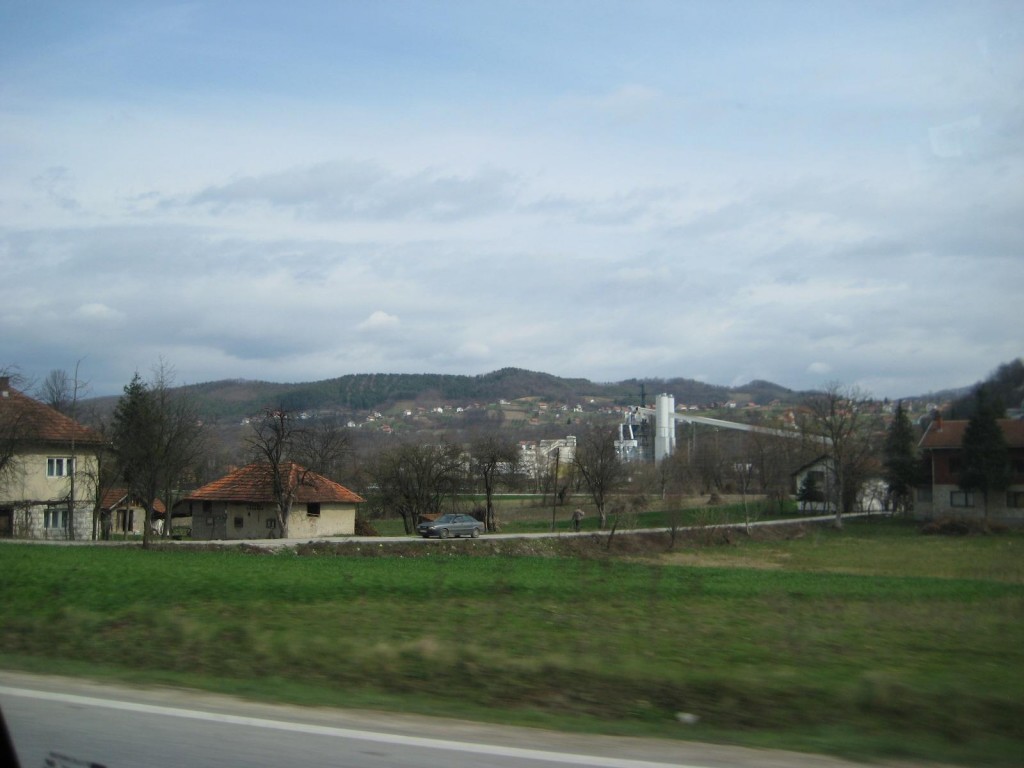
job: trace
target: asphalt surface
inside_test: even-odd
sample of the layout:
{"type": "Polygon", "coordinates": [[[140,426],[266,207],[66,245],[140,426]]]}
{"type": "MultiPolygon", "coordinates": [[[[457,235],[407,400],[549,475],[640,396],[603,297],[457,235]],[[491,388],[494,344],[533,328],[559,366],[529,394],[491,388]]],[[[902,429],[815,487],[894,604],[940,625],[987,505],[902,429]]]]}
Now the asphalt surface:
{"type": "Polygon", "coordinates": [[[463,721],[379,712],[269,705],[177,688],[147,689],[62,678],[0,671],[0,706],[23,768],[48,765],[57,768],[136,766],[189,766],[251,766],[258,768],[289,766],[343,766],[347,768],[541,768],[545,766],[591,766],[598,768],[850,768],[859,765],[827,757],[790,752],[755,750],[681,741],[566,734],[539,729],[488,725],[463,721]]]}
{"type": "MultiPolygon", "coordinates": [[[[396,536],[343,536],[316,538],[276,538],[205,540],[177,540],[153,536],[152,543],[170,546],[185,546],[206,545],[224,547],[257,547],[271,550],[327,542],[334,544],[399,543],[421,542],[425,545],[438,542],[474,541],[470,538],[426,539],[417,535],[396,536]]],[[[685,526],[678,528],[677,532],[696,530],[751,528],[834,522],[835,516],[830,514],[781,520],[769,520],[701,526],[685,526]]],[[[532,539],[586,537],[605,537],[611,535],[611,530],[599,531],[564,531],[529,533],[486,533],[476,541],[494,539],[532,539]]],[[[141,538],[124,541],[0,539],[0,543],[69,546],[141,546],[141,538]]],[[[671,528],[644,528],[640,529],[617,529],[613,535],[622,536],[661,532],[671,532],[671,528]]],[[[843,514],[844,520],[862,517],[889,515],[883,512],[843,514]]]]}

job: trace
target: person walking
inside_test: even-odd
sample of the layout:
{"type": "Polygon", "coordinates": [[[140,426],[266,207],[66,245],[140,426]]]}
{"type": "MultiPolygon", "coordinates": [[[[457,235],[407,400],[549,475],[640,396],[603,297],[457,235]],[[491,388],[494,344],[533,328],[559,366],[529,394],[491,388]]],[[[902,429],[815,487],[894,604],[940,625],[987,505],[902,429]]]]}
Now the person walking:
{"type": "Polygon", "coordinates": [[[584,516],[584,511],[580,508],[576,508],[572,516],[572,522],[574,531],[579,532],[581,522],[584,516]]]}

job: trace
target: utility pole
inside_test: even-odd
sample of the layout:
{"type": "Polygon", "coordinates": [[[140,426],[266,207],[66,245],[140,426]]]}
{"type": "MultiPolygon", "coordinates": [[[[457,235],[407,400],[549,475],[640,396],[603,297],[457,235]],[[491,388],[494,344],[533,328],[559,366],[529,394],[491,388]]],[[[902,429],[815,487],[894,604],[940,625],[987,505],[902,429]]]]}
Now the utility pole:
{"type": "Polygon", "coordinates": [[[552,509],[551,532],[555,532],[556,528],[556,517],[558,494],[558,482],[560,463],[560,459],[561,447],[555,448],[555,457],[554,474],[552,490],[552,509]]]}

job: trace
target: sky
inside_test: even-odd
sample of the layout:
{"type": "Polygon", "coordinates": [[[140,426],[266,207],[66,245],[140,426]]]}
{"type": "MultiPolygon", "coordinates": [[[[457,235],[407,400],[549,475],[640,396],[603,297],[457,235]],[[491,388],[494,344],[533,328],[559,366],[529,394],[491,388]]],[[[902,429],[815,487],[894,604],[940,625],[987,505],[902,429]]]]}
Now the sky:
{"type": "Polygon", "coordinates": [[[54,369],[75,370],[94,396],[118,394],[136,371],[146,379],[162,363],[183,384],[234,378],[300,383],[356,373],[440,373],[476,375],[510,366],[595,381],[683,377],[731,387],[759,378],[799,390],[839,383],[881,397],[900,397],[973,384],[1024,351],[1024,2],[726,0],[722,2],[573,0],[204,2],[0,0],[0,364],[38,382],[54,369]]]}

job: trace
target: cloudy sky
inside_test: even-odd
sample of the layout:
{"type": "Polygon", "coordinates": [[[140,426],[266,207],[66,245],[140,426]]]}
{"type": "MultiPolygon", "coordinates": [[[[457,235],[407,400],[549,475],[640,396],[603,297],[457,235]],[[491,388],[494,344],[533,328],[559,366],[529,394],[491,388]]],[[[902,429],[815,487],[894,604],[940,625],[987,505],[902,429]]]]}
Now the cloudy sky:
{"type": "Polygon", "coordinates": [[[1024,351],[1024,4],[1013,2],[626,1],[180,2],[4,0],[0,8],[0,361],[36,379],[77,362],[94,395],[118,393],[136,370],[147,376],[162,359],[184,384],[228,378],[305,381],[366,372],[484,373],[509,365],[597,381],[682,376],[730,386],[761,377],[797,389],[838,382],[891,398],[973,383],[1024,351]]]}

